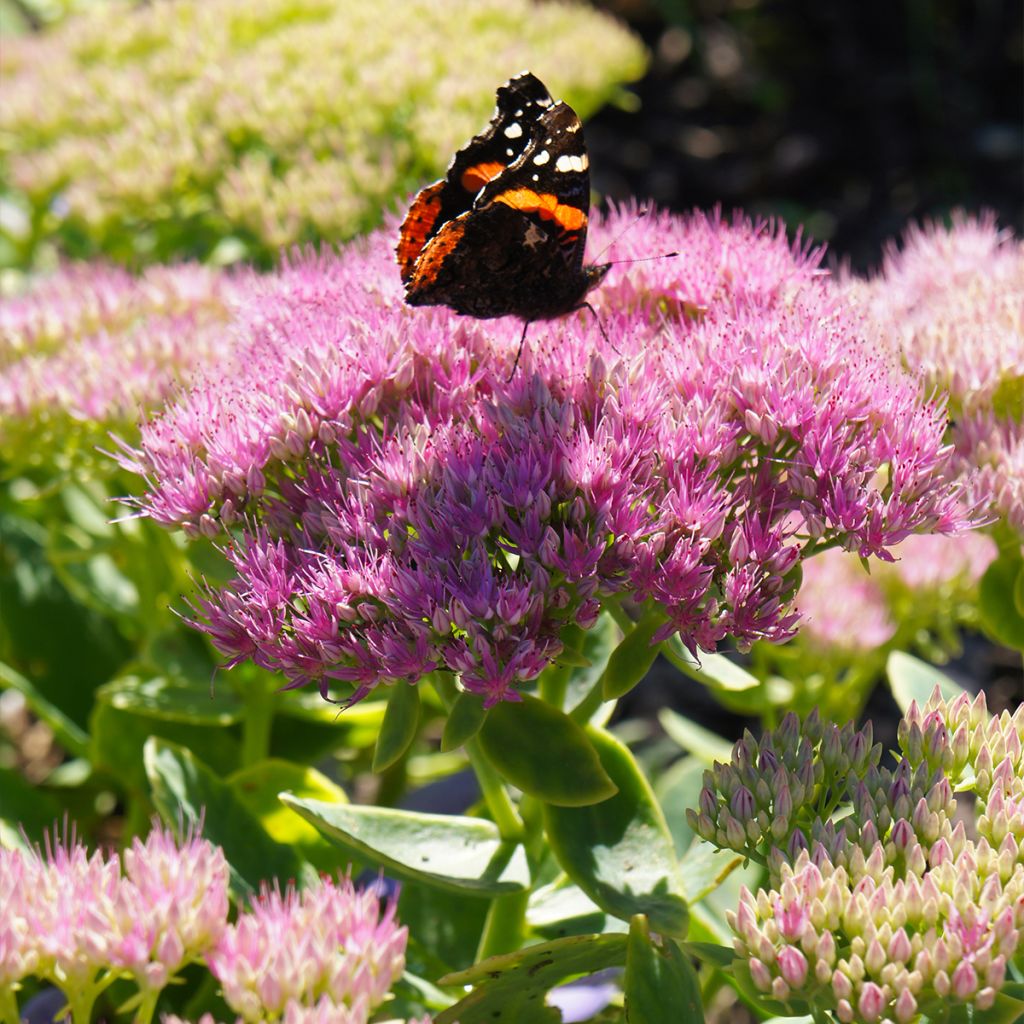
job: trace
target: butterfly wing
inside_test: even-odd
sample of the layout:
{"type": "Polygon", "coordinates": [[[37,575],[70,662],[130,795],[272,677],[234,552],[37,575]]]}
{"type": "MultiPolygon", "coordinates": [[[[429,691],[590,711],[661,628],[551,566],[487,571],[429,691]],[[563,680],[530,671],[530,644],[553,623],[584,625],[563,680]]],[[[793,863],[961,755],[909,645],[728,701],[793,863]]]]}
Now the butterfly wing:
{"type": "Polygon", "coordinates": [[[514,314],[526,320],[556,317],[579,306],[591,283],[582,268],[589,200],[589,170],[581,123],[570,107],[560,102],[541,112],[529,144],[514,162],[482,187],[470,208],[444,224],[438,234],[433,237],[407,283],[407,301],[414,305],[447,305],[461,313],[483,318],[514,314]]]}
{"type": "Polygon", "coordinates": [[[525,72],[511,79],[497,90],[495,111],[487,127],[454,155],[444,179],[423,189],[413,202],[401,228],[396,253],[403,281],[408,283],[414,275],[417,261],[427,244],[445,225],[470,209],[479,191],[519,158],[540,131],[540,114],[554,104],[547,89],[533,73],[525,72]]]}

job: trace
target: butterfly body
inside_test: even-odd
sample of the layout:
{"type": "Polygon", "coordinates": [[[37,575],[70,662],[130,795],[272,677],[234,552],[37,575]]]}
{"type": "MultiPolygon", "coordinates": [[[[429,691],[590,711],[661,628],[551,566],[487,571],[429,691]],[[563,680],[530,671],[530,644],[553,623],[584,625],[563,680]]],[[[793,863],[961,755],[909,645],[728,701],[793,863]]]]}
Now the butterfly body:
{"type": "Polygon", "coordinates": [[[480,320],[512,315],[527,323],[559,317],[585,305],[588,293],[605,277],[609,264],[584,264],[590,190],[587,154],[580,120],[568,104],[553,101],[543,83],[526,71],[498,89],[496,110],[488,126],[455,155],[444,178],[419,192],[402,225],[396,253],[410,306],[442,305],[480,320]]]}

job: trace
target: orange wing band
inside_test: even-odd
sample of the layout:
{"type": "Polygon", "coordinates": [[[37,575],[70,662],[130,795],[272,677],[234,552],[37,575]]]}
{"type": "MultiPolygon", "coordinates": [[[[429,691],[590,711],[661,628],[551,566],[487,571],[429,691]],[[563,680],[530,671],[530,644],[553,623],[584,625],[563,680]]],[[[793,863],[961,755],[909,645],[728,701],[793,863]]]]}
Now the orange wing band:
{"type": "Polygon", "coordinates": [[[460,178],[460,184],[466,191],[475,194],[485,185],[499,175],[506,169],[505,165],[499,162],[484,162],[465,169],[460,178]]]}
{"type": "Polygon", "coordinates": [[[519,188],[502,193],[495,198],[495,202],[500,202],[524,213],[537,213],[542,220],[554,220],[563,231],[578,231],[587,224],[587,215],[581,210],[570,205],[559,203],[557,196],[550,194],[541,194],[525,188],[519,188]]]}
{"type": "Polygon", "coordinates": [[[434,284],[445,260],[454,250],[464,234],[466,214],[447,222],[431,240],[416,266],[414,275],[407,285],[407,291],[410,295],[434,284]]]}
{"type": "Polygon", "coordinates": [[[396,255],[401,271],[402,280],[407,281],[412,277],[416,262],[419,257],[439,215],[441,207],[440,192],[445,182],[441,181],[426,188],[417,195],[402,225],[396,250],[396,255]]]}

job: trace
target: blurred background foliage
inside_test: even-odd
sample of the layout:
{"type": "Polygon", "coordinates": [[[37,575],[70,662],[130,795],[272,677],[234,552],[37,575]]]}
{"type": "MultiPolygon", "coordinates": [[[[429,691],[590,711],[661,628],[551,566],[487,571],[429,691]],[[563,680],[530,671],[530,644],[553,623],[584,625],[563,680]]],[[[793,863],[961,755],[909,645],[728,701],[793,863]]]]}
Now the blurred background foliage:
{"type": "MultiPolygon", "coordinates": [[[[460,753],[438,751],[445,714],[426,691],[412,747],[383,773],[371,771],[387,701],[370,699],[340,716],[315,693],[275,693],[280,679],[245,665],[225,674],[208,643],[179,618],[197,575],[216,580],[226,567],[214,545],[116,516],[130,479],[98,450],[134,438],[136,415],[154,410],[230,337],[233,288],[251,271],[216,269],[223,264],[273,265],[282,245],[343,241],[378,225],[418,187],[442,172],[452,152],[486,121],[499,82],[529,66],[585,117],[593,184],[599,199],[650,198],[672,210],[721,206],[776,217],[829,244],[832,258],[868,270],[910,219],[943,218],[955,207],[993,209],[1000,224],[1022,234],[1022,5],[1001,0],[801,3],[758,0],[617,0],[578,6],[517,0],[205,0],[0,0],[0,293],[8,296],[0,313],[0,841],[36,840],[64,809],[93,839],[123,839],[144,829],[154,806],[141,751],[151,735],[185,746],[221,776],[249,780],[275,757],[324,769],[358,801],[460,812],[477,797],[460,753]],[[39,277],[76,258],[94,261],[92,268],[39,277]]],[[[693,719],[726,736],[820,702],[837,722],[867,709],[884,741],[897,716],[883,682],[916,678],[910,650],[987,689],[996,708],[1021,699],[1020,655],[983,637],[980,591],[996,542],[980,536],[947,551],[925,550],[867,576],[857,557],[830,551],[807,567],[804,632],[786,647],[756,646],[740,667],[695,684],[659,658],[649,678],[621,702],[617,734],[639,746],[682,853],[692,840],[682,809],[696,804],[702,770],[729,747],[693,719]]],[[[409,887],[402,910],[424,973],[455,964],[480,922],[479,903],[428,898],[409,887]]],[[[727,886],[708,897],[714,915],[736,900],[727,886]]],[[[1001,636],[1023,640],[1024,609],[1001,636]]],[[[294,821],[274,838],[297,843],[294,821]]],[[[254,811],[271,832],[274,812],[254,811]]]]}

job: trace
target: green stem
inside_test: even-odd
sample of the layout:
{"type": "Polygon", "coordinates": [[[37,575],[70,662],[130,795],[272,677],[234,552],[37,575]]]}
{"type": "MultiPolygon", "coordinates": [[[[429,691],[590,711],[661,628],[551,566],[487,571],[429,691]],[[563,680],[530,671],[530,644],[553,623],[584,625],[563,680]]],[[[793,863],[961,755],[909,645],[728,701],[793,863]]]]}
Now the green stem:
{"type": "Polygon", "coordinates": [[[477,962],[492,956],[515,951],[520,947],[525,936],[525,917],[529,895],[528,889],[494,898],[491,902],[478,947],[476,959],[477,962]]]}
{"type": "Polygon", "coordinates": [[[140,1003],[136,1011],[134,1018],[135,1024],[150,1024],[160,995],[160,990],[155,990],[151,989],[144,992],[140,1003]]]}
{"type": "MultiPolygon", "coordinates": [[[[465,748],[471,765],[479,783],[482,795],[502,838],[507,841],[520,842],[524,839],[523,823],[510,797],[501,777],[494,769],[484,754],[476,737],[466,741],[465,748]]],[[[450,711],[457,695],[454,679],[447,675],[435,673],[432,678],[433,685],[446,711],[450,711]]]]}
{"type": "Polygon", "coordinates": [[[275,695],[254,686],[244,693],[244,717],[242,723],[241,765],[245,767],[263,760],[268,756],[269,750],[271,729],[274,717],[275,695]]]}
{"type": "Polygon", "coordinates": [[[18,1024],[20,1019],[16,994],[13,990],[6,988],[0,990],[0,1021],[3,1024],[18,1024]]]}

